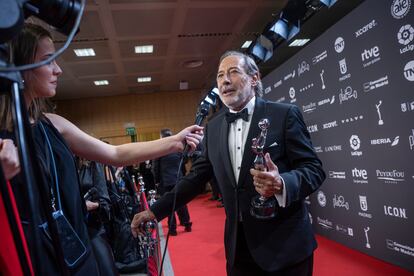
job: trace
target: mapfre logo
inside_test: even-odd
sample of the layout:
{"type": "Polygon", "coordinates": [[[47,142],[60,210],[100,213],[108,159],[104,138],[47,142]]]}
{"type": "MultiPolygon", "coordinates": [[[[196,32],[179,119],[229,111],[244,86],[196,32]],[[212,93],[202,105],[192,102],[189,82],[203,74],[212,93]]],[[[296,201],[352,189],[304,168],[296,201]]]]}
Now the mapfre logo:
{"type": "Polygon", "coordinates": [[[371,29],[375,27],[376,25],[377,27],[377,23],[374,18],[373,20],[355,32],[355,36],[356,38],[362,35],[367,32],[371,29]]]}
{"type": "Polygon", "coordinates": [[[406,16],[410,10],[411,4],[411,0],[395,0],[392,2],[391,9],[391,15],[396,19],[400,19],[406,16]]]}

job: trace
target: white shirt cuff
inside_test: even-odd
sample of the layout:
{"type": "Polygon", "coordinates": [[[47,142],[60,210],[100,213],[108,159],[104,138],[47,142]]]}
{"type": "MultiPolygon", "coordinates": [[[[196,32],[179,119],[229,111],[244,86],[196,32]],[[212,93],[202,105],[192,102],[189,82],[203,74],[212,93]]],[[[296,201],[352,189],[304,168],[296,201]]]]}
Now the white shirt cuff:
{"type": "Polygon", "coordinates": [[[286,207],[286,188],[284,179],[281,176],[280,178],[282,181],[283,185],[282,194],[275,194],[276,199],[278,202],[279,206],[283,208],[286,207]]]}

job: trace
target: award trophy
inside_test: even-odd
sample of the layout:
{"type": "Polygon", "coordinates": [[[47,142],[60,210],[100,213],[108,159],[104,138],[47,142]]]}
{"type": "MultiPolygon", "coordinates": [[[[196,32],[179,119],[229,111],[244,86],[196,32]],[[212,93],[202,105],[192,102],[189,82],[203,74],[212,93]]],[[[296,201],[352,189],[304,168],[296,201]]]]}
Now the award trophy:
{"type": "MultiPolygon", "coordinates": [[[[270,123],[268,119],[264,118],[259,121],[258,125],[261,130],[261,132],[257,138],[252,139],[252,149],[256,156],[253,165],[255,169],[263,171],[267,170],[266,164],[263,151],[266,140],[267,133],[270,123]]],[[[261,219],[268,219],[273,218],[276,214],[276,197],[271,197],[267,198],[262,196],[257,196],[252,199],[250,212],[252,216],[261,219]]]]}

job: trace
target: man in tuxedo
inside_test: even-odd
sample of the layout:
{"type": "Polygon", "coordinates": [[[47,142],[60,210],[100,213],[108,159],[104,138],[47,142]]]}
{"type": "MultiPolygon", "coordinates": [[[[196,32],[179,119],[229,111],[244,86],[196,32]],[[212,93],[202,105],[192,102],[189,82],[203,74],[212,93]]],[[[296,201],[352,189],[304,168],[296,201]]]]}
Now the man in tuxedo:
{"type": "Polygon", "coordinates": [[[172,192],[166,194],[148,210],[135,215],[131,225],[132,231],[135,236],[141,231],[140,224],[145,221],[164,218],[170,214],[175,192],[177,197],[177,208],[188,202],[202,192],[205,184],[214,174],[219,184],[226,213],[225,232],[225,247],[227,263],[227,274],[232,276],[271,275],[312,275],[313,263],[313,252],[317,246],[313,233],[304,199],[319,188],[325,178],[321,162],[315,153],[304,121],[298,107],[288,104],[269,102],[260,98],[262,87],[259,70],[253,59],[243,53],[232,51],[226,53],[221,57],[217,75],[217,82],[220,98],[227,108],[223,108],[205,127],[204,148],[203,154],[193,165],[190,173],[182,179],[172,192]],[[270,123],[264,148],[267,171],[251,170],[255,156],[251,148],[253,139],[261,133],[257,123],[263,118],[269,119],[270,123]],[[278,204],[275,217],[267,220],[259,219],[250,214],[251,200],[259,194],[268,197],[275,197],[278,204]]]}

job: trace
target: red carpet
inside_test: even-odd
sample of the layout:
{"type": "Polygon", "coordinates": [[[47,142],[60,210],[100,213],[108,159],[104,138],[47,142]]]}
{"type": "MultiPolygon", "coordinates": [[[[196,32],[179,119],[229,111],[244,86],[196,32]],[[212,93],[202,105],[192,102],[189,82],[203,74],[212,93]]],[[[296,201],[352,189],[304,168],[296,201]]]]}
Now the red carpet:
{"type": "MultiPolygon", "coordinates": [[[[217,202],[209,201],[210,194],[200,196],[194,200],[188,205],[191,218],[193,225],[193,231],[189,233],[185,232],[183,227],[178,226],[178,236],[171,236],[169,242],[169,252],[175,276],[202,276],[206,275],[225,276],[225,264],[223,234],[224,228],[224,208],[216,208],[217,202]]],[[[388,275],[397,276],[413,276],[414,274],[395,266],[346,247],[340,244],[327,239],[321,236],[317,236],[319,247],[315,252],[314,271],[314,276],[329,276],[333,275],[338,276],[384,276],[388,275]]],[[[165,234],[167,231],[166,220],[163,220],[163,228],[165,234]]]]}

